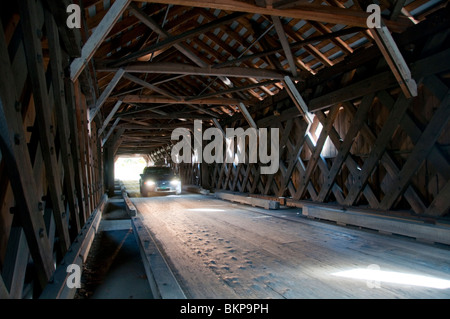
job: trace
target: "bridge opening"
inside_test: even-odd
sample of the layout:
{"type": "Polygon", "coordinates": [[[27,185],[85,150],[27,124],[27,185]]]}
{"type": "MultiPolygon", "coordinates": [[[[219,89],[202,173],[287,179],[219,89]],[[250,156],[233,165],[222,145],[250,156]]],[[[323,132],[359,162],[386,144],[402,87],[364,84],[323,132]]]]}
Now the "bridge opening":
{"type": "Polygon", "coordinates": [[[115,169],[115,178],[124,181],[134,181],[139,180],[140,176],[143,172],[144,168],[152,164],[152,163],[147,160],[144,156],[138,154],[134,155],[119,156],[115,162],[114,171],[115,169]]]}

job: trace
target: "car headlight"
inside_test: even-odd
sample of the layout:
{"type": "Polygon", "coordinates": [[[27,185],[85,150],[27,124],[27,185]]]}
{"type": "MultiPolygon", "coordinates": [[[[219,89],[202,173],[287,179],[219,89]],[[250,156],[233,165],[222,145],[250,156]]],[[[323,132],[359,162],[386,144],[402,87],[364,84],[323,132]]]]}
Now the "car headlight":
{"type": "Polygon", "coordinates": [[[145,185],[150,186],[156,185],[155,184],[155,182],[151,180],[147,180],[146,182],[145,180],[145,185]]]}
{"type": "Polygon", "coordinates": [[[176,186],[180,184],[181,183],[180,180],[173,180],[169,183],[171,183],[171,185],[176,186]]]}

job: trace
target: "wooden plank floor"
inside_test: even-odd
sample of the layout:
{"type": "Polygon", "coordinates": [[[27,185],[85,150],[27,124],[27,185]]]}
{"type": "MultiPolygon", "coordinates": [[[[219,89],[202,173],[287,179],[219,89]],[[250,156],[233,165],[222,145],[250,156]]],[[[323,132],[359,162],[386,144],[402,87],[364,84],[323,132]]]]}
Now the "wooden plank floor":
{"type": "MultiPolygon", "coordinates": [[[[423,243],[408,239],[338,226],[304,218],[299,209],[290,209],[271,211],[235,204],[200,195],[183,195],[149,198],[132,198],[146,225],[157,241],[186,295],[190,298],[450,298],[450,247],[423,243]],[[336,273],[358,269],[395,272],[394,277],[400,278],[405,274],[421,275],[446,280],[447,289],[414,286],[414,279],[408,279],[409,284],[398,284],[372,279],[360,279],[341,277],[336,273]],[[281,218],[275,217],[270,214],[278,214],[281,218]]],[[[427,278],[426,283],[433,282],[427,278]]]]}

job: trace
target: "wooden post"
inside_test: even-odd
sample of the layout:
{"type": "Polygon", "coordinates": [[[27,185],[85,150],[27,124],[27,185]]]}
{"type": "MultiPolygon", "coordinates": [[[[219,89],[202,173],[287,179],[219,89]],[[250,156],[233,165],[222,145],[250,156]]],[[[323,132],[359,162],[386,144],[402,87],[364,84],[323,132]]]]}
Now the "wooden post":
{"type": "Polygon", "coordinates": [[[45,23],[47,30],[47,36],[49,40],[50,58],[52,77],[53,92],[55,104],[55,110],[57,121],[60,124],[58,128],[64,172],[64,178],[67,191],[67,198],[73,223],[72,228],[74,235],[78,234],[81,228],[80,223],[80,212],[76,195],[74,171],[70,143],[70,135],[68,125],[67,107],[65,99],[65,91],[63,75],[61,49],[58,31],[56,24],[51,14],[45,9],[45,23]]]}
{"type": "Polygon", "coordinates": [[[65,79],[66,103],[68,107],[68,125],[70,137],[70,143],[75,180],[76,193],[78,201],[78,205],[80,212],[80,226],[83,226],[87,218],[88,213],[84,204],[85,200],[83,186],[83,178],[82,174],[79,141],[79,134],[77,122],[77,115],[76,107],[77,103],[78,82],[77,80],[74,84],[67,75],[65,79]],[[77,89],[75,90],[74,85],[77,89]]]}

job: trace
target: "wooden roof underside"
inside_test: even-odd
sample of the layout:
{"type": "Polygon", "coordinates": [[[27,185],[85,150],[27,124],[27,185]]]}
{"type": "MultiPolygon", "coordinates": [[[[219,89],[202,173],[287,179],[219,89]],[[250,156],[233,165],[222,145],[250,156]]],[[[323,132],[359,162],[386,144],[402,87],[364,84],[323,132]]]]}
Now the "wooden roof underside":
{"type": "MultiPolygon", "coordinates": [[[[288,76],[296,83],[312,78],[325,69],[330,68],[376,46],[374,38],[365,26],[367,14],[363,8],[364,2],[336,0],[313,1],[301,0],[194,1],[168,0],[148,2],[141,0],[128,4],[93,54],[93,62],[98,90],[101,94],[91,109],[97,105],[105,136],[112,127],[126,129],[122,152],[146,152],[170,143],[170,131],[177,126],[185,126],[194,119],[201,119],[212,123],[213,118],[224,119],[240,112],[239,103],[249,106],[253,105],[284,90],[284,77],[288,76]]],[[[444,6],[447,1],[433,0],[380,0],[384,22],[390,31],[399,33],[425,19],[427,15],[444,6]]],[[[114,0],[82,0],[85,19],[85,29],[89,35],[93,34],[115,2],[114,0]]]]}

